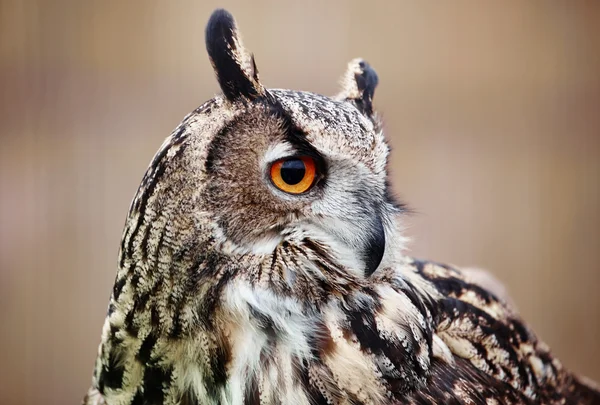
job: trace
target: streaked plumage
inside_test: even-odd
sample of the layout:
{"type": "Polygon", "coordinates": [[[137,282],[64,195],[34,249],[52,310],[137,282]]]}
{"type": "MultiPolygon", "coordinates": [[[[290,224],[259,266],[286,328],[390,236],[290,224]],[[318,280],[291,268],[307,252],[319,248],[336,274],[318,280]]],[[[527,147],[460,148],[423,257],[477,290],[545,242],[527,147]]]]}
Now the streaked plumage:
{"type": "Polygon", "coordinates": [[[231,15],[218,9],[207,25],[207,49],[223,92],[188,115],[163,144],[150,165],[132,203],[122,239],[117,276],[108,309],[92,383],[84,404],[375,404],[546,404],[600,403],[600,393],[564,368],[503,301],[468,279],[456,268],[405,257],[399,222],[404,207],[391,197],[386,170],[388,147],[371,103],[378,77],[364,60],[352,60],[344,77],[342,91],[335,99],[304,92],[265,89],[259,80],[254,58],[244,49],[231,15]],[[274,162],[297,156],[308,156],[318,172],[308,191],[287,193],[269,179],[274,162]]]}

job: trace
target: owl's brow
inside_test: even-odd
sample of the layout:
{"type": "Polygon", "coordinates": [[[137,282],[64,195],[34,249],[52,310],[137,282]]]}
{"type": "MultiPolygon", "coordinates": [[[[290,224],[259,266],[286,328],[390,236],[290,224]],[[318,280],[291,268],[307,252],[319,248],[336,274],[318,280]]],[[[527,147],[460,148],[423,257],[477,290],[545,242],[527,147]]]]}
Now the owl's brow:
{"type": "Polygon", "coordinates": [[[325,158],[322,155],[308,140],[305,131],[296,124],[289,113],[284,107],[279,100],[267,92],[267,97],[265,97],[265,101],[266,105],[269,109],[269,113],[281,120],[282,120],[284,133],[287,141],[292,144],[299,154],[307,155],[315,159],[321,166],[322,173],[327,170],[325,158]]]}
{"type": "MultiPolygon", "coordinates": [[[[264,96],[258,97],[250,102],[237,104],[238,107],[245,107],[242,111],[247,111],[251,109],[263,108],[265,113],[269,116],[280,121],[280,125],[284,138],[292,147],[294,151],[294,155],[304,155],[312,157],[316,162],[319,172],[322,176],[326,176],[327,172],[326,158],[308,141],[306,134],[300,127],[295,124],[290,114],[274,96],[268,92],[264,96]]],[[[239,123],[243,122],[246,115],[243,113],[237,114],[218,131],[212,139],[208,148],[208,153],[205,162],[205,168],[208,173],[214,172],[214,164],[218,156],[223,150],[221,140],[239,123]]]]}

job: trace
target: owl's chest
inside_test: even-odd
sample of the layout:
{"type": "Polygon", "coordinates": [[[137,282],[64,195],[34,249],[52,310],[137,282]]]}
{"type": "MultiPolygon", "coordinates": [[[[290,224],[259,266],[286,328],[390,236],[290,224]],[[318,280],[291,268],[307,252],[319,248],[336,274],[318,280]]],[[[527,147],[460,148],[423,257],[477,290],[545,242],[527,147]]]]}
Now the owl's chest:
{"type": "Polygon", "coordinates": [[[261,403],[267,404],[272,403],[310,404],[301,382],[304,377],[302,371],[313,357],[315,329],[318,317],[303,310],[296,301],[276,296],[269,292],[254,289],[244,284],[233,286],[225,293],[217,316],[220,327],[219,338],[215,343],[218,347],[214,352],[222,355],[222,369],[215,374],[214,356],[203,356],[201,365],[194,365],[190,367],[199,371],[203,378],[193,378],[194,390],[200,394],[209,394],[216,374],[223,380],[215,394],[216,403],[228,404],[251,403],[259,403],[259,401],[248,401],[248,397],[259,395],[261,403]]]}
{"type": "Polygon", "coordinates": [[[230,355],[227,371],[227,383],[223,392],[223,403],[299,404],[308,405],[315,402],[377,404],[387,403],[386,388],[377,371],[377,360],[359,341],[356,335],[351,332],[344,309],[334,302],[317,310],[305,309],[295,300],[273,295],[269,292],[243,288],[231,289],[224,302],[224,316],[230,317],[229,328],[225,334],[230,346],[230,355]],[[334,398],[347,398],[343,401],[333,401],[334,398]]]}
{"type": "MultiPolygon", "coordinates": [[[[243,368],[255,370],[275,360],[282,362],[292,357],[300,359],[308,359],[311,355],[313,340],[317,323],[322,322],[322,315],[312,311],[308,311],[296,300],[290,298],[278,296],[269,291],[253,288],[241,282],[225,294],[222,313],[224,328],[224,333],[231,347],[231,365],[232,369],[243,368]]],[[[279,367],[285,368],[285,364],[278,364],[279,367]]]]}
{"type": "Polygon", "coordinates": [[[423,375],[410,368],[421,365],[416,358],[421,354],[427,358],[426,340],[412,335],[411,330],[400,322],[399,313],[394,307],[382,305],[376,314],[364,295],[360,300],[352,296],[343,301],[334,300],[318,309],[304,307],[298,300],[278,295],[237,282],[226,288],[214,317],[219,329],[198,340],[192,351],[203,345],[207,348],[204,354],[186,357],[198,360],[184,363],[184,370],[177,375],[185,377],[185,390],[193,389],[198,398],[213,398],[208,403],[232,404],[247,403],[268,403],[303,404],[331,402],[334,398],[347,398],[342,403],[384,404],[388,400],[390,380],[403,391],[422,382],[423,375]]]}

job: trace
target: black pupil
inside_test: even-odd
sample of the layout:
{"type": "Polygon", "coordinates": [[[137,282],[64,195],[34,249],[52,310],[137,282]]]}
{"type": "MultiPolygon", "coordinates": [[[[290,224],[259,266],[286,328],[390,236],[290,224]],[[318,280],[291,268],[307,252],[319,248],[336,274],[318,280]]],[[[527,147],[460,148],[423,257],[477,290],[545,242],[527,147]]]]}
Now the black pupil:
{"type": "Polygon", "coordinates": [[[291,159],[284,161],[281,167],[280,172],[281,177],[284,182],[289,185],[293,185],[297,184],[301,182],[305,175],[305,167],[304,162],[300,159],[291,159]]]}

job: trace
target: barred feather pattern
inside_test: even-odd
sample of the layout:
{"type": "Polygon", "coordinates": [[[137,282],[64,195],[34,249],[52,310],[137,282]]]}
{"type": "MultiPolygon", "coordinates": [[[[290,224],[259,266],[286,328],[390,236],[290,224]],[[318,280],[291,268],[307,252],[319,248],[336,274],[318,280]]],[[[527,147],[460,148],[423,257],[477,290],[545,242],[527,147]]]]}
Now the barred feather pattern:
{"type": "Polygon", "coordinates": [[[120,252],[119,268],[108,310],[92,384],[84,404],[422,404],[433,403],[514,404],[545,403],[550,404],[597,403],[599,394],[565,370],[511,309],[489,292],[465,280],[457,268],[405,258],[367,278],[354,275],[339,265],[329,248],[292,228],[271,254],[259,255],[239,251],[227,241],[215,236],[214,226],[199,213],[189,216],[173,214],[193,209],[193,205],[175,196],[183,191],[192,200],[202,194],[202,185],[180,176],[168,163],[182,157],[191,140],[189,131],[220,102],[214,99],[189,116],[164,144],[146,174],[131,207],[120,252]]]}
{"type": "Polygon", "coordinates": [[[261,84],[253,56],[244,48],[234,18],[222,9],[212,14],[206,29],[207,50],[223,93],[190,113],[165,141],[151,163],[132,202],[122,238],[117,274],[107,312],[90,390],[84,399],[84,405],[277,405],[333,404],[337,405],[432,404],[599,404],[600,391],[566,370],[509,306],[481,286],[473,283],[454,267],[405,257],[401,229],[402,204],[393,202],[386,167],[389,150],[372,104],[378,74],[360,58],[349,63],[340,94],[334,99],[306,92],[267,89],[261,84]],[[311,157],[319,174],[307,192],[293,196],[275,188],[267,176],[275,161],[296,156],[311,157]]]}

